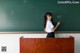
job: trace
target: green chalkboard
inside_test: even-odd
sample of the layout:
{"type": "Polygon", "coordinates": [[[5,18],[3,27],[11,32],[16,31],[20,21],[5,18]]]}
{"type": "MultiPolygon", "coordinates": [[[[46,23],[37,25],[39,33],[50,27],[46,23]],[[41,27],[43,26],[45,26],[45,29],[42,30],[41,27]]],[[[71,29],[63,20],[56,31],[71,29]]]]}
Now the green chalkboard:
{"type": "Polygon", "coordinates": [[[44,23],[43,17],[46,12],[52,12],[54,14],[53,19],[54,17],[54,21],[55,23],[59,21],[61,22],[60,28],[59,26],[58,30],[61,31],[80,31],[80,4],[59,4],[58,1],[60,0],[0,0],[0,30],[1,32],[6,31],[4,32],[11,31],[15,31],[13,32],[18,31],[43,31],[43,21],[44,23]]]}

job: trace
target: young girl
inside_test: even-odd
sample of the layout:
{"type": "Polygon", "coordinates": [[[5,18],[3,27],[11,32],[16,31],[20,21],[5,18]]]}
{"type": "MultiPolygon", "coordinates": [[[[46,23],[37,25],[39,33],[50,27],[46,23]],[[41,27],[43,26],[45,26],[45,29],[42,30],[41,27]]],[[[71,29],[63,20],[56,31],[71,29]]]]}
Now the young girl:
{"type": "Polygon", "coordinates": [[[51,12],[47,12],[44,17],[44,31],[48,33],[47,36],[47,38],[55,38],[55,36],[54,32],[60,24],[60,22],[57,22],[56,26],[54,26],[52,15],[52,13],[51,12]]]}

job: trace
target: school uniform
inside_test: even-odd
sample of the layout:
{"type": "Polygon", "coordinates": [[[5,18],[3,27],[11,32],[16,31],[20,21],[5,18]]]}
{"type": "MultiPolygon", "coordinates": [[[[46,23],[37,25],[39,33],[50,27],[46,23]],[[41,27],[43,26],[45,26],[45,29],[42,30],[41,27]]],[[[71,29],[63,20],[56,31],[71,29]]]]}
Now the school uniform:
{"type": "Polygon", "coordinates": [[[54,27],[53,23],[49,20],[47,20],[46,25],[45,31],[48,33],[47,36],[47,38],[55,38],[54,31],[52,28],[54,27]]]}

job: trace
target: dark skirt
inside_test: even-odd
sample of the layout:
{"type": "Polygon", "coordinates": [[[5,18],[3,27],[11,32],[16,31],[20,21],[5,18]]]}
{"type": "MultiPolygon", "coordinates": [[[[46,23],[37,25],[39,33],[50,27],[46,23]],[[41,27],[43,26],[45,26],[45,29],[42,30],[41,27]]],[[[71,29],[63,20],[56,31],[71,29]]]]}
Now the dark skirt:
{"type": "Polygon", "coordinates": [[[50,32],[52,33],[48,33],[46,38],[55,38],[55,36],[54,32],[50,32]]]}

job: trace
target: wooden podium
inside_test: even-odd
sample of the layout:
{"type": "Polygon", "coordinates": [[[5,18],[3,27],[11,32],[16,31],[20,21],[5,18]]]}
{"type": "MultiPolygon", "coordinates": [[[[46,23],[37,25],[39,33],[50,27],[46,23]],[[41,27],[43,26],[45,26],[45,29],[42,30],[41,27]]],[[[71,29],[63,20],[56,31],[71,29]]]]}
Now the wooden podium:
{"type": "Polygon", "coordinates": [[[20,38],[20,53],[74,53],[74,38],[20,38]]]}

